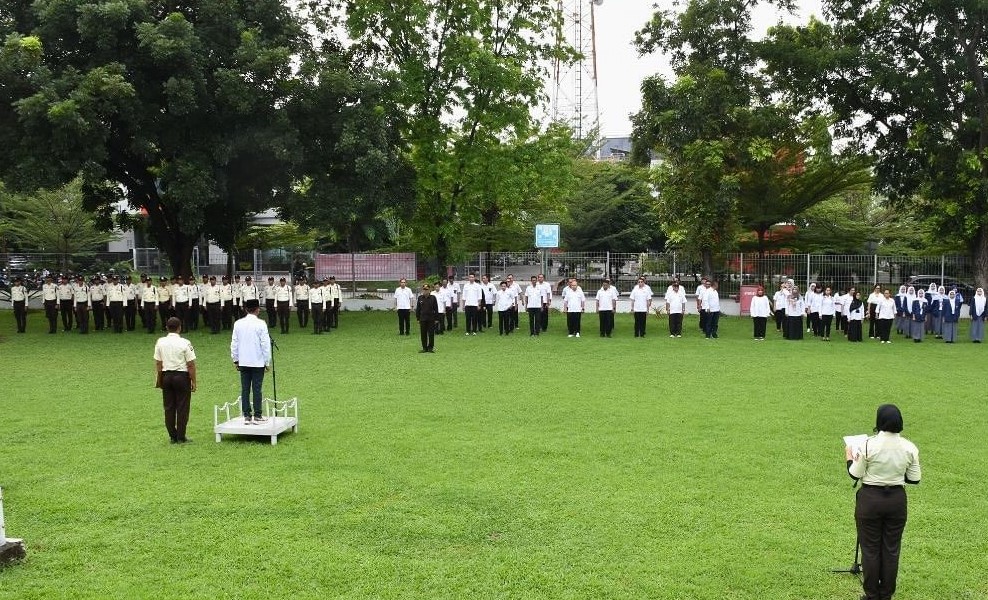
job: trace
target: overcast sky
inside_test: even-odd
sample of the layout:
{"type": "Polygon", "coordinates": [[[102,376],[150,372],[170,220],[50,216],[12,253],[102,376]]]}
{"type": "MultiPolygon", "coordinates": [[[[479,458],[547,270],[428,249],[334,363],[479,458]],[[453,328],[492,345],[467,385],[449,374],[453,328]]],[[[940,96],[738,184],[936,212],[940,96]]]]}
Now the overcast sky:
{"type": "MultiPolygon", "coordinates": [[[[657,72],[670,73],[667,63],[661,56],[655,55],[640,57],[632,45],[634,33],[650,20],[654,10],[655,0],[605,0],[595,11],[597,35],[598,81],[598,93],[602,135],[614,137],[631,135],[631,127],[628,115],[638,111],[641,106],[640,84],[644,78],[657,72]]],[[[772,7],[756,10],[754,30],[757,35],[762,35],[767,28],[780,20],[792,23],[804,23],[811,14],[821,16],[820,0],[798,0],[799,12],[792,16],[779,14],[772,7]]],[[[669,0],[664,0],[661,4],[666,5],[669,0]]]]}

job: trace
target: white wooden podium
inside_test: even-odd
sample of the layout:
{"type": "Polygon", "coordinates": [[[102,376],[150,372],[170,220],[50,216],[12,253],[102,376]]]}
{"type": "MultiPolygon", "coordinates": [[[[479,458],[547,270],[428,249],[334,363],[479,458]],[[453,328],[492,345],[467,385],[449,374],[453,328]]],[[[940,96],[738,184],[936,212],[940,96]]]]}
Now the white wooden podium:
{"type": "Polygon", "coordinates": [[[290,429],[294,432],[298,432],[298,401],[297,396],[285,401],[278,401],[267,398],[263,400],[266,422],[246,424],[242,414],[240,397],[237,400],[214,406],[214,427],[215,439],[217,443],[221,442],[223,434],[228,434],[270,437],[271,445],[276,445],[280,434],[290,429]]]}
{"type": "Polygon", "coordinates": [[[26,554],[23,540],[6,537],[5,523],[3,513],[3,500],[2,489],[0,489],[0,565],[5,565],[20,560],[24,559],[26,554]]]}

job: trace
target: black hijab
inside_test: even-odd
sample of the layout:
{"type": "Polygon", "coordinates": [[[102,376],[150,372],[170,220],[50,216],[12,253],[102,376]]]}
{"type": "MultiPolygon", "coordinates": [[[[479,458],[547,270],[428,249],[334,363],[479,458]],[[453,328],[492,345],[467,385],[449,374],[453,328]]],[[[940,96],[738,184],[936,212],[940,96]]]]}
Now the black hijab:
{"type": "Polygon", "coordinates": [[[892,433],[900,433],[903,429],[903,419],[900,410],[893,404],[885,404],[878,407],[877,411],[875,431],[884,431],[892,433]]]}

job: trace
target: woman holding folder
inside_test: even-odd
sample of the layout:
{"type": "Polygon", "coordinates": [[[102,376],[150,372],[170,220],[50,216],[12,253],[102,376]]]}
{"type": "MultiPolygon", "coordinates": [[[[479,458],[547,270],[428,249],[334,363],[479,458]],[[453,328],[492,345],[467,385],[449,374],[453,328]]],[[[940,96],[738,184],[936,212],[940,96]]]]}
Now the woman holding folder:
{"type": "Polygon", "coordinates": [[[895,592],[901,541],[907,518],[907,504],[904,484],[919,484],[921,475],[917,446],[900,435],[903,428],[903,418],[898,408],[890,403],[878,406],[875,430],[877,434],[868,438],[860,448],[845,447],[848,474],[862,485],[856,495],[855,519],[862,556],[864,600],[890,600],[895,592]]]}

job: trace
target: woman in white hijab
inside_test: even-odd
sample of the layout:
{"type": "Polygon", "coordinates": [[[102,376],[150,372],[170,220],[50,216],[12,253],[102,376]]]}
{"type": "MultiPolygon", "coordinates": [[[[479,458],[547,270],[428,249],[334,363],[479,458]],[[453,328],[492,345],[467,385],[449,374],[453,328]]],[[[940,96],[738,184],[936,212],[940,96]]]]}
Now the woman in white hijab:
{"type": "Polygon", "coordinates": [[[911,306],[911,311],[912,319],[910,325],[910,336],[915,343],[919,343],[923,340],[925,327],[926,316],[928,312],[928,302],[925,296],[925,290],[920,288],[916,297],[911,306]]]}
{"type": "Polygon", "coordinates": [[[943,338],[946,343],[950,344],[954,343],[956,339],[960,312],[962,304],[956,296],[956,292],[952,290],[941,300],[941,312],[943,323],[943,338]]]}
{"type": "Polygon", "coordinates": [[[942,302],[947,296],[946,291],[944,286],[938,286],[935,305],[932,311],[934,314],[934,331],[936,339],[942,339],[943,335],[943,319],[942,302]]]}
{"type": "Polygon", "coordinates": [[[971,319],[970,332],[970,337],[974,343],[982,343],[984,336],[986,313],[986,296],[983,288],[977,288],[973,299],[970,306],[971,319]]]}
{"type": "Polygon", "coordinates": [[[907,289],[905,298],[903,304],[904,313],[903,318],[902,329],[905,336],[910,339],[913,337],[911,333],[912,315],[912,307],[917,298],[915,287],[909,286],[907,289]]]}
{"type": "Polygon", "coordinates": [[[902,334],[907,327],[905,302],[906,304],[906,285],[901,285],[899,291],[895,296],[896,309],[895,324],[896,332],[902,334]]]}

